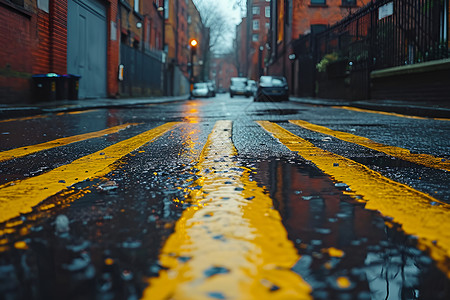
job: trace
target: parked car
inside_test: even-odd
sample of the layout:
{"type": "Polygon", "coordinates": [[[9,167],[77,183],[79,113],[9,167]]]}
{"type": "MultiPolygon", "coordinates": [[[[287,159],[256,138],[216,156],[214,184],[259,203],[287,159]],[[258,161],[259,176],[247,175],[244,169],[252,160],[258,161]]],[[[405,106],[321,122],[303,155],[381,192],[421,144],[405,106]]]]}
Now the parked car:
{"type": "Polygon", "coordinates": [[[247,85],[246,91],[246,95],[247,97],[254,96],[256,91],[257,91],[257,86],[256,81],[252,80],[248,80],[247,85]]]}
{"type": "Polygon", "coordinates": [[[209,88],[207,83],[203,82],[199,82],[201,83],[195,83],[191,92],[191,96],[194,97],[209,97],[211,94],[211,92],[209,88]]]}
{"type": "Polygon", "coordinates": [[[286,78],[281,76],[261,76],[259,81],[257,90],[254,99],[255,102],[264,101],[289,101],[289,90],[286,78]]]}
{"type": "Polygon", "coordinates": [[[234,97],[236,95],[240,95],[245,96],[246,94],[246,90],[248,79],[245,77],[232,77],[230,81],[230,97],[234,97]]]}
{"type": "Polygon", "coordinates": [[[215,97],[216,96],[215,83],[212,81],[210,81],[206,84],[208,84],[208,87],[210,94],[211,97],[215,97]]]}

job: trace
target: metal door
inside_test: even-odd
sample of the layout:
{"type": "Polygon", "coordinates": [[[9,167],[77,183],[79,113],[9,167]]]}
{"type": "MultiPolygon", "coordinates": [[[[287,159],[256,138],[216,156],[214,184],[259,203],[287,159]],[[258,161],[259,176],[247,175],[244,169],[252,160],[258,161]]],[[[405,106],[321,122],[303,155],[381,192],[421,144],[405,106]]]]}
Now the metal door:
{"type": "Polygon", "coordinates": [[[97,0],[68,0],[67,43],[67,69],[69,74],[74,74],[82,76],[79,83],[79,99],[106,97],[106,93],[107,71],[106,67],[107,47],[107,32],[106,13],[104,4],[97,0]]]}

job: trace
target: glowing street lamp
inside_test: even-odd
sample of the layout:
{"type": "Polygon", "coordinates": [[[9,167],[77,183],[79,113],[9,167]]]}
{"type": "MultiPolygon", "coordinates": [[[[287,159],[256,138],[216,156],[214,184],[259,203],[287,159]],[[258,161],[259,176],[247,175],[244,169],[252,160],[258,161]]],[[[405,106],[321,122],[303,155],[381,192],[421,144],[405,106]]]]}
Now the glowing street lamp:
{"type": "Polygon", "coordinates": [[[190,51],[191,49],[190,62],[190,89],[192,92],[194,80],[194,63],[193,56],[196,55],[196,51],[198,46],[198,42],[196,39],[192,39],[189,41],[190,51]]]}

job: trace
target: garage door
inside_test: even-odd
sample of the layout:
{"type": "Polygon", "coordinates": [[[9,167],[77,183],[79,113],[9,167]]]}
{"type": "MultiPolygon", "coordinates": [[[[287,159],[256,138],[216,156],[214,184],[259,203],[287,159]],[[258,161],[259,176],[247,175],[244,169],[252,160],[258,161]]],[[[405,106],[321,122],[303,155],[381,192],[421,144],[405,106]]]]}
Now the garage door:
{"type": "Polygon", "coordinates": [[[82,75],[79,86],[79,98],[93,98],[106,97],[106,79],[107,35],[106,9],[104,5],[101,1],[93,0],[68,0],[67,43],[67,69],[69,74],[82,75]]]}

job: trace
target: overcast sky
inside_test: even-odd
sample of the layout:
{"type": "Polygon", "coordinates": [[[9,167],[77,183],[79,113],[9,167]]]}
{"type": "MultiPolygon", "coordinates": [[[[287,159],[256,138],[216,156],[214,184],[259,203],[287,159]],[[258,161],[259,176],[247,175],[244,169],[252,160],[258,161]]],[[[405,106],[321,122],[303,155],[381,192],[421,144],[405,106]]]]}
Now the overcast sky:
{"type": "MultiPolygon", "coordinates": [[[[200,11],[202,6],[201,4],[215,7],[219,11],[230,17],[226,19],[230,24],[233,30],[230,34],[226,35],[224,42],[223,40],[223,45],[216,45],[213,50],[216,52],[222,52],[219,50],[226,50],[231,48],[235,35],[235,26],[241,22],[243,12],[240,7],[236,5],[236,2],[240,2],[237,0],[192,0],[200,11]]],[[[240,1],[245,9],[245,5],[246,1],[240,1]]]]}

